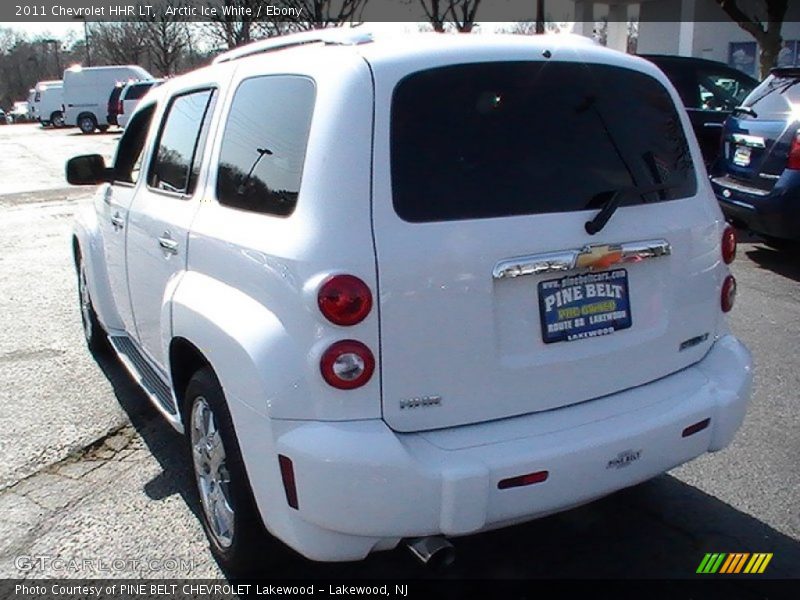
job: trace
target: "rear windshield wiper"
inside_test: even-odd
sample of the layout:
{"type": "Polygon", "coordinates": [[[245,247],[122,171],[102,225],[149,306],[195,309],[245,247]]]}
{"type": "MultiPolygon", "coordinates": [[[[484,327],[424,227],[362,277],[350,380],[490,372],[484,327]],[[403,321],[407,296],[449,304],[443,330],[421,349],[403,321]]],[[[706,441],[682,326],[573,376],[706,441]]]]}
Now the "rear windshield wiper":
{"type": "MultiPolygon", "coordinates": [[[[623,197],[629,194],[635,194],[641,196],[656,192],[665,191],[677,187],[678,184],[672,183],[661,183],[648,186],[622,188],[614,191],[601,207],[599,212],[590,220],[585,223],[585,229],[588,234],[593,235],[602,230],[614,213],[619,207],[623,197]]],[[[600,192],[604,194],[608,192],[600,192]]]]}
{"type": "Polygon", "coordinates": [[[737,106],[732,109],[732,114],[743,113],[751,116],[754,118],[758,117],[757,113],[749,106],[737,106]]]}

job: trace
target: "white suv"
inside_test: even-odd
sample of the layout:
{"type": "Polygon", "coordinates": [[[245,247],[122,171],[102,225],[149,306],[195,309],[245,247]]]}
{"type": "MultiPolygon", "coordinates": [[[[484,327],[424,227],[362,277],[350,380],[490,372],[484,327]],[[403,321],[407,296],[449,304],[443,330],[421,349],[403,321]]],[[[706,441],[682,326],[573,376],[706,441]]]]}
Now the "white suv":
{"type": "Polygon", "coordinates": [[[96,155],[74,158],[67,167],[71,184],[105,183],[76,225],[73,245],[85,331],[90,346],[101,349],[105,337],[171,425],[189,436],[205,526],[215,555],[228,567],[246,564],[268,532],[309,558],[325,561],[358,559],[405,541],[423,558],[447,555],[447,538],[508,525],[571,507],[638,483],[730,443],[746,412],[752,378],[750,353],[729,331],[725,315],[733,305],[735,239],[713,198],[689,120],[672,85],[653,64],[567,36],[425,36],[382,41],[342,32],[314,33],[256,43],[221,56],[213,65],[166,82],[143,98],[120,141],[113,168],[96,155]]]}

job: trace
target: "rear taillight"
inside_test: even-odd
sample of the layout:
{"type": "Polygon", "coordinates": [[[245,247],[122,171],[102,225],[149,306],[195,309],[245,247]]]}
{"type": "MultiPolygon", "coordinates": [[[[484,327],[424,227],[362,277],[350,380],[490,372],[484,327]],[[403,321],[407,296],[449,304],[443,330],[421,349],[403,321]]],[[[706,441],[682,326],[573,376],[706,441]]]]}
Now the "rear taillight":
{"type": "Polygon", "coordinates": [[[117,106],[117,114],[124,114],[124,106],[123,101],[118,101],[117,106]]]}
{"type": "Polygon", "coordinates": [[[726,313],[732,309],[735,301],[736,291],[736,281],[733,275],[728,275],[723,282],[721,294],[721,310],[726,313]]]}
{"type": "Polygon", "coordinates": [[[795,136],[793,140],[790,148],[788,157],[787,168],[792,169],[800,169],[800,131],[795,136]]]}
{"type": "Polygon", "coordinates": [[[363,386],[369,381],[374,371],[375,361],[373,354],[365,344],[354,340],[344,340],[335,343],[328,348],[322,356],[320,366],[321,373],[326,382],[337,389],[349,390],[363,386]]]}
{"type": "Polygon", "coordinates": [[[723,232],[721,247],[723,260],[726,264],[730,264],[735,260],[737,242],[735,230],[732,226],[726,226],[723,232]]]}
{"type": "Polygon", "coordinates": [[[354,325],[362,321],[370,312],[372,305],[372,295],[368,286],[360,279],[351,275],[335,275],[323,283],[318,294],[318,305],[321,312],[328,320],[337,325],[348,326],[354,325]]]}

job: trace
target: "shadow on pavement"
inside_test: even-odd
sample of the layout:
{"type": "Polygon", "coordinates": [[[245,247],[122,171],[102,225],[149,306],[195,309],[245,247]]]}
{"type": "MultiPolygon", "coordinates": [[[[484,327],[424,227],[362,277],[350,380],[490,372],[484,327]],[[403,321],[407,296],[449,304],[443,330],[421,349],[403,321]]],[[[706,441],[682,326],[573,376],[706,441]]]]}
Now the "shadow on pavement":
{"type": "MultiPolygon", "coordinates": [[[[692,578],[706,552],[768,552],[775,553],[764,577],[779,578],[800,578],[800,543],[754,518],[667,474],[577,509],[513,527],[452,540],[457,552],[456,564],[442,572],[434,572],[418,564],[402,545],[393,551],[377,553],[358,563],[313,563],[282,546],[277,550],[270,545],[262,576],[271,578],[392,579],[436,578],[446,580],[540,578],[692,578]]],[[[147,495],[156,500],[178,493],[198,519],[200,511],[184,439],[161,418],[115,358],[96,356],[97,362],[107,376],[123,409],[164,471],[145,485],[147,495]]],[[[739,582],[728,578],[727,584],[739,586],[739,582]]]]}
{"type": "Polygon", "coordinates": [[[745,253],[753,262],[761,268],[772,271],[777,274],[799,282],[800,282],[800,244],[796,248],[776,249],[765,245],[763,246],[754,246],[748,249],[745,253]]]}

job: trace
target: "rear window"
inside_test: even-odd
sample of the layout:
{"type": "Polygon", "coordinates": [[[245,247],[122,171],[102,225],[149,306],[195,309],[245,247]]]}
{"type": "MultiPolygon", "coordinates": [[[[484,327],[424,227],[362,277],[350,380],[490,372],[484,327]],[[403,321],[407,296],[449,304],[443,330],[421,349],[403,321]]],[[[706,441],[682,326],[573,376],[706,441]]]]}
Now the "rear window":
{"type": "MultiPolygon", "coordinates": [[[[744,99],[743,105],[752,108],[757,114],[759,118],[776,118],[781,119],[792,110],[792,105],[800,102],[800,69],[793,73],[789,72],[783,73],[779,72],[771,74],[744,99]]],[[[736,116],[743,119],[748,117],[741,113],[736,116]]]]}
{"type": "Polygon", "coordinates": [[[125,95],[125,100],[134,100],[141,99],[153,85],[152,83],[147,83],[145,84],[141,84],[131,85],[125,95]]]}
{"type": "Polygon", "coordinates": [[[696,182],[689,149],[676,108],[666,89],[656,79],[638,72],[611,66],[553,62],[509,62],[456,65],[417,72],[398,83],[392,101],[391,149],[393,200],[397,215],[410,222],[424,222],[575,211],[598,208],[617,190],[662,186],[666,188],[643,195],[632,192],[623,195],[622,205],[678,199],[696,194],[696,182]]]}

